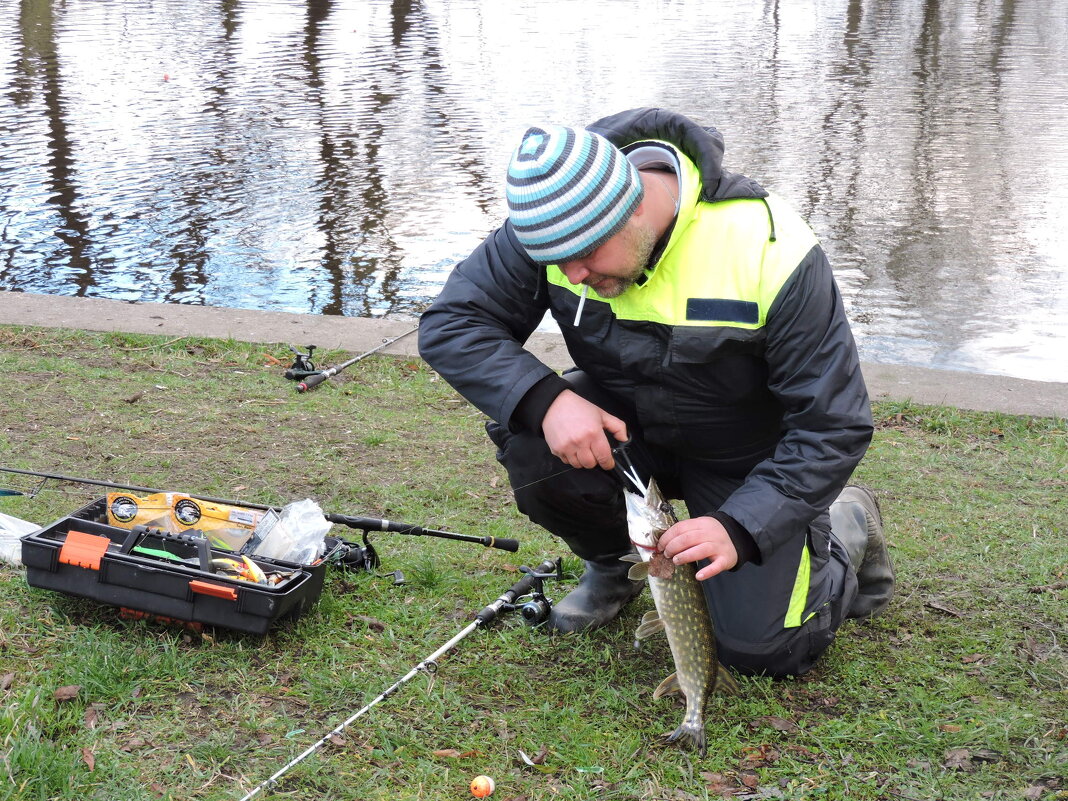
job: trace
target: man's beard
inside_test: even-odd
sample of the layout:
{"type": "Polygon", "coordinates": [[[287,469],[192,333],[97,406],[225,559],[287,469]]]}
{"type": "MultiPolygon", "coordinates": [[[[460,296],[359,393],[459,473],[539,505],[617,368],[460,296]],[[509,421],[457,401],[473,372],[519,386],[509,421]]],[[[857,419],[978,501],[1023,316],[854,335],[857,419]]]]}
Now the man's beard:
{"type": "Polygon", "coordinates": [[[589,280],[582,282],[593,287],[599,297],[609,299],[618,297],[635,284],[645,271],[658,239],[654,231],[635,224],[623,228],[625,249],[630,253],[623,276],[597,278],[595,287],[589,280]]]}

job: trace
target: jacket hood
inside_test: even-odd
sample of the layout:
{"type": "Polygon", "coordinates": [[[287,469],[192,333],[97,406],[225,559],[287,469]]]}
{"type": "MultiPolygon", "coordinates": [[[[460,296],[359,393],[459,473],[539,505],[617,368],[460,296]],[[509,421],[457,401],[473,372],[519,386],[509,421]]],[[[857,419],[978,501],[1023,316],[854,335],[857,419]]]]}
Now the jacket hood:
{"type": "Polygon", "coordinates": [[[723,136],[716,128],[702,126],[682,114],[661,109],[648,107],[628,110],[602,118],[587,126],[588,130],[600,134],[619,148],[640,141],[650,139],[665,141],[674,145],[697,165],[701,176],[702,189],[699,200],[707,202],[744,198],[756,199],[768,197],[768,193],[757,182],[746,176],[724,170],[721,164],[725,148],[723,136]]]}

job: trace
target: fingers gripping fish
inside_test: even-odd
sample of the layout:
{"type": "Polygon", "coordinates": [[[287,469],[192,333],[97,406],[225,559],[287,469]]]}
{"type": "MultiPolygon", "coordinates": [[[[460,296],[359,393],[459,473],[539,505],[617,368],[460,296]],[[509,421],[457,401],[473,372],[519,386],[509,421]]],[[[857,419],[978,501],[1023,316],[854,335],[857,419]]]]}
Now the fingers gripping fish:
{"type": "Polygon", "coordinates": [[[648,579],[656,609],[647,613],[636,631],[637,641],[661,632],[666,633],[676,670],[654,690],[654,698],[682,691],[687,706],[683,721],[665,740],[690,745],[704,755],[706,750],[704,711],[709,696],[716,690],[731,694],[739,692],[735,680],[718,661],[713,626],[700,583],[695,578],[695,564],[676,565],[656,549],[659,538],[677,520],[670,504],[665,501],[655,481],[651,478],[643,494],[625,490],[629,533],[639,552],[623,558],[636,563],[630,568],[629,577],[634,580],[648,579]]]}

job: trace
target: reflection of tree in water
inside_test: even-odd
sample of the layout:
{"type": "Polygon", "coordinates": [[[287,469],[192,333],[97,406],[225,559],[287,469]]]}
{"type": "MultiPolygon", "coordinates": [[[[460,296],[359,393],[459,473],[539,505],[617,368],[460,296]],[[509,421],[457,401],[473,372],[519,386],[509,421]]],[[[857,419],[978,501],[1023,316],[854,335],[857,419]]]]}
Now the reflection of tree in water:
{"type": "Polygon", "coordinates": [[[1011,0],[991,9],[984,5],[949,9],[936,0],[922,0],[914,5],[894,6],[863,0],[848,0],[843,12],[841,45],[832,52],[825,83],[834,90],[825,97],[802,213],[810,219],[822,218],[837,268],[855,266],[866,274],[866,291],[857,292],[851,315],[855,321],[879,325],[891,339],[913,324],[923,329],[911,333],[955,348],[972,334],[966,330],[991,302],[984,284],[959,273],[983,262],[982,251],[998,216],[1012,214],[1002,201],[1011,191],[1003,169],[992,164],[988,175],[977,175],[972,159],[984,159],[1009,134],[1002,129],[1001,62],[1015,11],[1011,0]],[[987,16],[995,17],[990,27],[993,36],[978,45],[967,40],[970,25],[987,23],[987,16]],[[984,208],[974,208],[976,187],[995,200],[984,208]],[[991,58],[974,60],[968,45],[985,48],[991,58]],[[989,119],[975,118],[974,102],[990,109],[989,119]],[[962,305],[971,307],[972,314],[952,313],[962,305]],[[883,315],[877,323],[873,308],[883,315]]]}
{"type": "MultiPolygon", "coordinates": [[[[168,253],[173,264],[163,300],[167,302],[209,302],[207,288],[211,280],[211,261],[219,256],[211,247],[212,236],[220,231],[219,212],[225,205],[219,196],[228,189],[218,167],[233,164],[227,148],[213,147],[200,153],[192,160],[189,171],[173,177],[180,206],[179,217],[167,235],[171,242],[168,253]]],[[[208,90],[215,96],[206,103],[205,109],[213,118],[226,122],[227,66],[232,61],[230,48],[239,28],[239,0],[220,0],[219,9],[223,32],[221,60],[208,90]]]]}
{"type": "Polygon", "coordinates": [[[946,24],[947,10],[936,0],[924,0],[913,55],[915,141],[910,162],[905,165],[904,186],[898,187],[908,198],[902,232],[886,256],[886,274],[902,302],[937,327],[940,353],[951,353],[973,337],[977,320],[1004,313],[981,275],[992,268],[990,243],[1012,213],[1010,181],[995,159],[1005,137],[1000,65],[1015,11],[1014,3],[1008,0],[998,10],[981,5],[970,10],[975,24],[983,25],[987,11],[996,14],[993,37],[986,41],[990,60],[976,59],[965,41],[967,28],[960,20],[946,24]],[[962,72],[969,76],[966,82],[953,74],[962,72]],[[947,87],[954,87],[959,95],[949,94],[947,87]],[[955,143],[952,150],[946,149],[947,140],[955,143]],[[952,271],[975,271],[963,276],[952,271]]]}
{"type": "Polygon", "coordinates": [[[809,217],[817,207],[831,209],[828,222],[834,247],[848,251],[857,246],[860,235],[856,219],[864,158],[868,94],[872,84],[871,78],[873,54],[870,38],[863,35],[863,0],[849,0],[845,17],[842,58],[830,67],[830,84],[843,88],[833,98],[821,121],[820,134],[822,147],[814,160],[813,176],[807,191],[807,202],[801,213],[809,217]]]}
{"type": "MultiPolygon", "coordinates": [[[[360,110],[358,130],[336,130],[323,96],[321,33],[332,9],[332,0],[309,0],[303,47],[308,86],[313,90],[320,108],[320,156],[323,172],[316,187],[319,191],[319,227],[325,241],[320,261],[329,281],[328,297],[312,300],[321,313],[367,316],[376,310],[388,312],[414,307],[401,293],[405,271],[403,250],[389,230],[388,218],[404,200],[389,196],[386,168],[390,159],[404,158],[397,148],[390,147],[399,140],[398,131],[389,128],[390,112],[404,114],[403,124],[415,128],[423,126],[464,157],[459,166],[485,209],[489,207],[493,192],[485,186],[485,164],[470,142],[478,140],[448,107],[456,103],[444,84],[443,58],[434,25],[419,0],[393,0],[391,7],[391,39],[372,48],[365,58],[368,63],[389,65],[377,70],[366,92],[366,100],[355,104],[360,110]],[[403,95],[404,82],[413,68],[421,71],[417,82],[429,106],[429,122],[418,117],[418,103],[403,95]],[[378,297],[372,297],[369,290],[377,284],[378,297]]],[[[409,158],[426,159],[428,154],[407,154],[409,158]]]]}
{"type": "MultiPolygon", "coordinates": [[[[15,69],[24,76],[19,82],[26,90],[32,89],[35,76],[39,77],[41,94],[47,122],[48,171],[50,196],[47,201],[56,211],[62,223],[53,233],[63,246],[43,260],[43,265],[35,268],[49,277],[57,270],[64,275],[56,284],[74,284],[76,296],[84,296],[95,285],[93,262],[89,254],[92,244],[88,219],[79,209],[80,204],[70,132],[64,111],[66,104],[63,92],[56,42],[55,19],[51,0],[23,0],[20,6],[19,25],[21,49],[15,69]]],[[[9,243],[14,250],[19,243],[9,243]]]]}

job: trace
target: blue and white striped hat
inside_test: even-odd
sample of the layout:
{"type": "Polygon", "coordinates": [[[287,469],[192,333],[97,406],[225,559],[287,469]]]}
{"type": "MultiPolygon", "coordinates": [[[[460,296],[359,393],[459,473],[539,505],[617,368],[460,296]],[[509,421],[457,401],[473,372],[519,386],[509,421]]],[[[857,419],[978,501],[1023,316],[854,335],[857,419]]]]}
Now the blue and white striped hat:
{"type": "Polygon", "coordinates": [[[540,264],[554,264],[586,256],[622,229],[643,197],[643,186],[637,170],[620,150],[603,137],[590,131],[560,126],[529,127],[512,157],[508,170],[506,192],[510,220],[521,245],[532,260],[540,264]]]}

